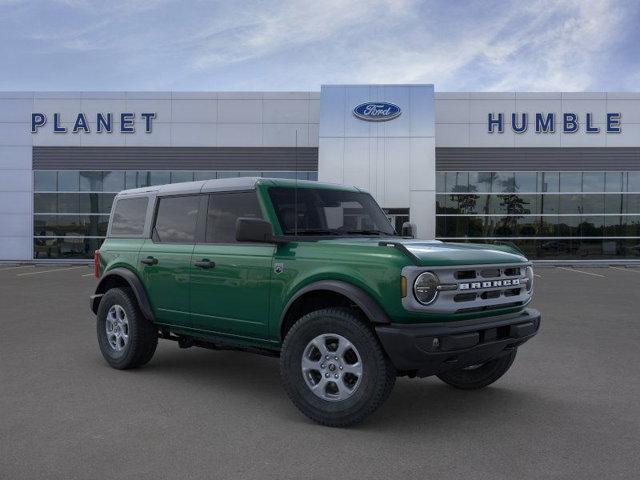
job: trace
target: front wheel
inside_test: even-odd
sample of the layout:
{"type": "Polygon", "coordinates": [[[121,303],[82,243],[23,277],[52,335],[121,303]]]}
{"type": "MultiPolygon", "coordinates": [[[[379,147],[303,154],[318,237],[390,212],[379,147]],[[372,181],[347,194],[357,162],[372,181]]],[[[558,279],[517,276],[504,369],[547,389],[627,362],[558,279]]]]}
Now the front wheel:
{"type": "Polygon", "coordinates": [[[466,390],[481,389],[495,382],[507,372],[515,360],[517,350],[514,348],[511,352],[481,364],[471,366],[456,370],[448,371],[437,375],[440,380],[456,388],[466,390]]]}
{"type": "Polygon", "coordinates": [[[287,334],[282,347],[280,365],[282,380],[288,395],[301,412],[318,423],[329,426],[343,427],[355,424],[363,420],[380,406],[389,395],[395,382],[396,372],[369,325],[357,317],[351,310],[342,308],[329,308],[309,313],[300,319],[287,334]]]}

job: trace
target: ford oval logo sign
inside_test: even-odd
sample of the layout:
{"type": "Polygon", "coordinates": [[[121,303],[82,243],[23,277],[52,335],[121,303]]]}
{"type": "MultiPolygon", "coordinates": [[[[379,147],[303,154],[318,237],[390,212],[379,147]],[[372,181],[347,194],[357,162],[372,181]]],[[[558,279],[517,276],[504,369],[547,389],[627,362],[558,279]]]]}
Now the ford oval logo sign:
{"type": "Polygon", "coordinates": [[[391,120],[398,117],[401,113],[400,107],[394,104],[386,102],[366,102],[354,107],[353,112],[356,117],[366,121],[375,121],[375,122],[391,120]]]}

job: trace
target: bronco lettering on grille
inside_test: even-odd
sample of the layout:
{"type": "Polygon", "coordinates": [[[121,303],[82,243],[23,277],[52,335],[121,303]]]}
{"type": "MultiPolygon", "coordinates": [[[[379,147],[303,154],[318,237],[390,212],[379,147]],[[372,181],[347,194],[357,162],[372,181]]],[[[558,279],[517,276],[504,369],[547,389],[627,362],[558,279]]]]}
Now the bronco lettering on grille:
{"type": "Polygon", "coordinates": [[[520,285],[520,279],[503,279],[505,280],[486,281],[480,282],[462,283],[457,287],[461,290],[467,290],[489,288],[501,287],[510,286],[516,286],[520,285]]]}

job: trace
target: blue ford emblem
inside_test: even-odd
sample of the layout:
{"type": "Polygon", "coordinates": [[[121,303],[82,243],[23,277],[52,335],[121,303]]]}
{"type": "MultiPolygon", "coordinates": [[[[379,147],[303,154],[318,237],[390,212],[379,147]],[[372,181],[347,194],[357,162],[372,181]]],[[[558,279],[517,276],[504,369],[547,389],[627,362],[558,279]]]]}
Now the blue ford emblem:
{"type": "Polygon", "coordinates": [[[401,113],[400,107],[394,104],[386,102],[367,102],[356,106],[353,110],[354,115],[362,120],[371,121],[387,121],[398,117],[401,113]]]}

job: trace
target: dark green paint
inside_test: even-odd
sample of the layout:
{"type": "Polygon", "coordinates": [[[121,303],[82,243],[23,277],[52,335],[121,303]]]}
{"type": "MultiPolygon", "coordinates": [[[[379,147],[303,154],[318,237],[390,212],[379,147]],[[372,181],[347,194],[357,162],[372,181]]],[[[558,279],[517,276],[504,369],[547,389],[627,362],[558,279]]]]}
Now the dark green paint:
{"type": "MultiPolygon", "coordinates": [[[[403,267],[413,264],[414,260],[397,248],[379,245],[380,237],[338,238],[283,242],[275,244],[209,244],[183,245],[154,243],[151,238],[143,239],[107,238],[101,248],[101,273],[117,267],[128,268],[137,273],[144,285],[158,324],[169,326],[174,333],[192,334],[208,337],[222,337],[238,345],[263,347],[279,345],[280,323],[285,305],[302,288],[320,280],[339,280],[361,288],[382,308],[393,322],[404,323],[442,322],[492,316],[519,310],[524,307],[496,310],[486,313],[448,315],[408,312],[401,306],[400,273],[403,267]],[[211,269],[196,268],[193,262],[209,259],[217,264],[211,269]],[[144,265],[139,261],[151,255],[159,260],[157,265],[144,265]],[[275,264],[281,264],[283,269],[279,274],[274,271],[275,264]]],[[[441,266],[516,263],[526,261],[524,257],[508,246],[444,243],[395,238],[386,239],[403,243],[417,259],[419,266],[441,266]]],[[[260,179],[255,186],[264,217],[273,224],[275,237],[282,234],[267,192],[271,186],[298,188],[358,189],[320,183],[289,180],[260,179]]]]}

